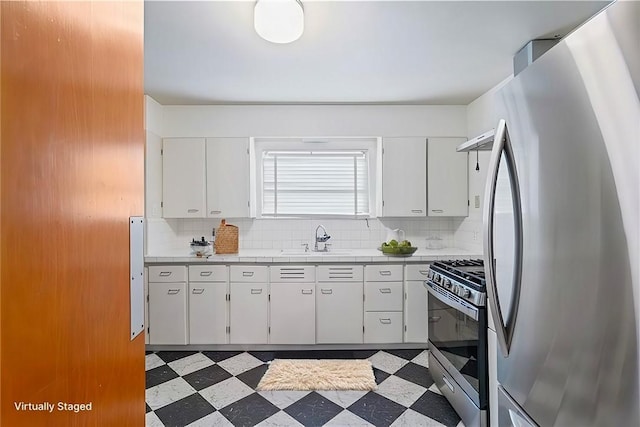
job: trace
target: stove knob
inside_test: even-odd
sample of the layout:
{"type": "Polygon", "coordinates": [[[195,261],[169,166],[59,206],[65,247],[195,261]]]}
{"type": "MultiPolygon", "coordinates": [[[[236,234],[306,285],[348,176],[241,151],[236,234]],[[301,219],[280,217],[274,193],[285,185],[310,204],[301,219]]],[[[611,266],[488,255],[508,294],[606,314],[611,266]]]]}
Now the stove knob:
{"type": "Polygon", "coordinates": [[[443,281],[443,284],[445,288],[450,289],[452,285],[451,286],[451,282],[450,280],[445,278],[443,281]]]}
{"type": "Polygon", "coordinates": [[[464,289],[461,296],[465,298],[467,298],[471,296],[471,293],[469,289],[464,289]]]}
{"type": "Polygon", "coordinates": [[[441,276],[439,274],[435,273],[433,275],[433,281],[436,283],[440,283],[441,279],[441,276]]]}

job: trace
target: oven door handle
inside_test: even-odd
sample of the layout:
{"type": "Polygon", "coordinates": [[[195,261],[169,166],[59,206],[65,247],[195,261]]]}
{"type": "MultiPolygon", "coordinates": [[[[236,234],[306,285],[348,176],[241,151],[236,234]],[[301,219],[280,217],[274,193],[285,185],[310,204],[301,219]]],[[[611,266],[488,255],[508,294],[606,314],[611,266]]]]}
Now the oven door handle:
{"type": "Polygon", "coordinates": [[[505,119],[501,119],[496,128],[489,166],[489,172],[485,192],[485,199],[483,215],[484,237],[484,262],[488,299],[495,326],[498,345],[504,358],[508,357],[513,336],[520,299],[522,268],[523,242],[523,233],[521,199],[518,177],[516,171],[514,155],[505,119]],[[496,191],[500,161],[504,152],[509,177],[511,182],[512,201],[514,218],[515,253],[512,283],[512,293],[511,304],[507,319],[508,325],[503,316],[496,281],[496,272],[493,236],[494,226],[496,191]]]}
{"type": "Polygon", "coordinates": [[[474,307],[469,307],[464,305],[459,302],[449,298],[446,296],[441,294],[428,285],[425,285],[430,294],[436,298],[443,303],[459,311],[477,321],[478,319],[478,314],[479,310],[474,307]]]}

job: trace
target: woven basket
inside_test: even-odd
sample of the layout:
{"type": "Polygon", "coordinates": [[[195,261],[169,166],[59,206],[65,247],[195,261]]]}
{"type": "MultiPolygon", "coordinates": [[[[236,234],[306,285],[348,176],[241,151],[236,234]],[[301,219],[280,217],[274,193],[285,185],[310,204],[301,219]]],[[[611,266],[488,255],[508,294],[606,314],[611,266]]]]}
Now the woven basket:
{"type": "Polygon", "coordinates": [[[222,219],[218,229],[216,232],[216,237],[214,245],[216,254],[233,254],[238,253],[238,240],[239,236],[238,227],[233,225],[227,224],[225,219],[222,219]]]}

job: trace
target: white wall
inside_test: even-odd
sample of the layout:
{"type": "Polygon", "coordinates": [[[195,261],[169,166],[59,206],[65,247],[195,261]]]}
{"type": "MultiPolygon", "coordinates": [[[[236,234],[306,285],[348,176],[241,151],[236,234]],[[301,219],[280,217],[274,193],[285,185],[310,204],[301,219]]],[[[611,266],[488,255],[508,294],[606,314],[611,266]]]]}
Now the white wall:
{"type": "Polygon", "coordinates": [[[163,106],[149,96],[145,94],[145,134],[146,138],[145,153],[145,217],[150,218],[158,218],[162,216],[162,213],[160,204],[162,200],[162,159],[161,154],[162,142],[161,138],[163,123],[163,106]]]}
{"type": "MultiPolygon", "coordinates": [[[[316,105],[296,106],[290,105],[238,106],[162,106],[147,96],[147,120],[153,131],[147,131],[146,205],[147,227],[147,254],[157,255],[186,248],[188,241],[195,237],[211,235],[211,228],[218,226],[219,220],[199,219],[161,219],[162,181],[161,137],[183,137],[338,136],[399,136],[466,137],[467,108],[463,106],[408,106],[350,105],[338,106],[316,105]]],[[[421,219],[322,220],[227,219],[240,227],[240,248],[250,249],[265,248],[297,248],[303,243],[312,242],[313,230],[321,222],[328,228],[334,248],[375,248],[386,238],[385,227],[406,230],[408,240],[421,247],[426,247],[426,237],[438,237],[446,247],[454,246],[454,220],[450,218],[425,218],[421,219]]]]}
{"type": "Polygon", "coordinates": [[[217,137],[304,136],[401,136],[462,137],[466,136],[467,114],[465,106],[430,106],[326,105],[267,105],[263,106],[163,106],[162,137],[217,137]]]}
{"type": "Polygon", "coordinates": [[[145,130],[155,133],[157,135],[162,135],[163,117],[163,109],[162,105],[149,96],[145,94],[145,130]]]}
{"type": "MultiPolygon", "coordinates": [[[[472,151],[469,156],[469,194],[470,200],[469,217],[461,219],[455,219],[453,225],[456,230],[454,234],[454,244],[459,247],[482,252],[482,210],[484,202],[484,193],[490,154],[489,150],[476,153],[472,151]],[[476,171],[477,162],[480,170],[476,171]]],[[[495,127],[499,119],[496,109],[498,91],[513,78],[510,76],[472,102],[467,107],[467,135],[469,139],[479,135],[495,127]]]]}

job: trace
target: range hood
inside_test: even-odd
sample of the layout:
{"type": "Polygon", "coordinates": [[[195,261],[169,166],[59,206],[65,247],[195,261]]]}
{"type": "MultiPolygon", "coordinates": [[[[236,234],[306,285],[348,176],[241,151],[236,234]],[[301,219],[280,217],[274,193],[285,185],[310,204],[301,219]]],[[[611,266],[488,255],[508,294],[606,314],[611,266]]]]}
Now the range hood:
{"type": "Polygon", "coordinates": [[[477,151],[489,151],[492,149],[494,138],[495,133],[495,129],[491,129],[491,130],[484,133],[461,144],[456,147],[456,151],[460,152],[477,151]]]}

